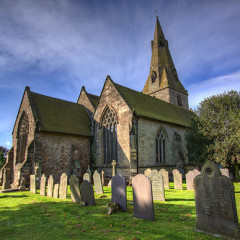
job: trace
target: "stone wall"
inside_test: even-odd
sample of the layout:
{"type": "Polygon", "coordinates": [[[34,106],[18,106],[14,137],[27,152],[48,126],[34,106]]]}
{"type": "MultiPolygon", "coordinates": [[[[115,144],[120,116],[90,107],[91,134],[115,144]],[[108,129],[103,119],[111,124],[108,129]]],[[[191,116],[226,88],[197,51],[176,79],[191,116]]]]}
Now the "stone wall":
{"type": "Polygon", "coordinates": [[[82,90],[79,98],[77,103],[80,104],[84,105],[87,110],[88,113],[91,118],[92,118],[93,114],[95,110],[90,101],[88,97],[87,96],[86,92],[83,90],[82,90]]]}

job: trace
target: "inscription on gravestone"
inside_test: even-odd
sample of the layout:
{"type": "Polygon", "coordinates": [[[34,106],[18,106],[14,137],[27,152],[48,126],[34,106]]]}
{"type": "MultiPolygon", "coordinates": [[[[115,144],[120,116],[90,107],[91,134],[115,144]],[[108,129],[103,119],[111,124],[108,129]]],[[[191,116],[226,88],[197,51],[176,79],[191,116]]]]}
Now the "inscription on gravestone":
{"type": "Polygon", "coordinates": [[[145,170],[144,173],[145,176],[148,177],[152,170],[149,168],[145,170]]]}
{"type": "Polygon", "coordinates": [[[96,195],[97,194],[103,194],[103,188],[100,175],[96,169],[94,172],[93,178],[95,190],[96,195]]]}
{"type": "Polygon", "coordinates": [[[59,196],[59,184],[54,184],[53,196],[54,198],[58,198],[59,196]]]}
{"type": "Polygon", "coordinates": [[[174,185],[174,189],[177,190],[182,190],[182,174],[176,169],[175,169],[171,172],[173,173],[174,185]]]}
{"type": "Polygon", "coordinates": [[[72,175],[71,176],[69,180],[70,185],[71,195],[72,202],[80,203],[79,202],[81,201],[80,190],[79,180],[74,174],[72,175]]]}
{"type": "Polygon", "coordinates": [[[194,190],[193,186],[193,182],[196,176],[197,176],[193,171],[189,171],[186,175],[186,178],[187,190],[194,190]]]}
{"type": "Polygon", "coordinates": [[[46,176],[43,174],[40,181],[40,195],[42,196],[46,196],[46,176]]]}
{"type": "Polygon", "coordinates": [[[196,208],[197,219],[196,228],[202,231],[209,232],[226,235],[240,239],[240,235],[236,205],[234,191],[234,187],[232,181],[227,177],[222,175],[220,171],[214,163],[208,160],[204,165],[201,170],[201,175],[197,176],[194,181],[195,204],[196,208]]]}
{"type": "Polygon", "coordinates": [[[53,192],[54,180],[52,175],[50,175],[48,179],[47,195],[47,197],[53,197],[53,192]]]}
{"type": "Polygon", "coordinates": [[[36,176],[34,175],[30,175],[30,192],[32,193],[36,193],[36,176]]]}
{"type": "Polygon", "coordinates": [[[163,177],[164,181],[164,189],[169,189],[169,172],[164,169],[162,169],[159,171],[163,177]]]}
{"type": "Polygon", "coordinates": [[[60,178],[60,182],[59,193],[59,198],[62,199],[66,199],[67,197],[67,177],[66,173],[63,173],[60,178]]]}
{"type": "Polygon", "coordinates": [[[88,205],[93,206],[95,205],[95,201],[93,188],[91,184],[88,181],[84,180],[83,180],[80,187],[81,201],[87,202],[85,203],[88,205]]]}
{"type": "Polygon", "coordinates": [[[162,177],[161,173],[154,169],[149,175],[148,177],[149,177],[151,181],[152,187],[153,200],[164,201],[165,201],[164,183],[163,176],[162,177]]]}
{"type": "Polygon", "coordinates": [[[154,221],[154,215],[153,198],[152,193],[151,180],[142,174],[137,174],[132,180],[133,197],[134,211],[134,215],[135,217],[154,221]]]}
{"type": "Polygon", "coordinates": [[[111,201],[118,204],[122,210],[127,211],[127,205],[126,188],[126,181],[123,175],[121,174],[117,174],[112,178],[111,191],[111,201]]]}

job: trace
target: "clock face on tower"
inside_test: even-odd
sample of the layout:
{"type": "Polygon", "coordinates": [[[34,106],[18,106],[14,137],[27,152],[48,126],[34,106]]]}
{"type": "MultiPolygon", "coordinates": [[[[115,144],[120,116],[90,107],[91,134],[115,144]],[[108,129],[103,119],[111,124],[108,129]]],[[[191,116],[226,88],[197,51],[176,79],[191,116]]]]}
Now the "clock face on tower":
{"type": "Polygon", "coordinates": [[[157,76],[157,75],[156,71],[153,70],[151,74],[151,80],[153,84],[156,80],[157,76]]]}

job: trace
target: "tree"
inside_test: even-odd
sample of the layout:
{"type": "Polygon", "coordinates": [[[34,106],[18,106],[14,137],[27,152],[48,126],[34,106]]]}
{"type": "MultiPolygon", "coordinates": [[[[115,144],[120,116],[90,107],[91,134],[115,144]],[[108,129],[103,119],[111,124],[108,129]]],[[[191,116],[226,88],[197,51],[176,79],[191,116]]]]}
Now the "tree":
{"type": "MultiPolygon", "coordinates": [[[[229,92],[210,97],[201,102],[199,106],[195,112],[196,116],[195,118],[196,122],[193,121],[192,129],[188,130],[193,132],[190,135],[195,143],[200,145],[199,149],[203,148],[204,150],[202,155],[207,154],[206,160],[209,159],[221,163],[225,167],[233,167],[235,170],[235,179],[239,179],[240,148],[240,96],[239,92],[235,91],[231,91],[229,92]],[[201,142],[197,137],[198,136],[203,136],[207,141],[201,142]],[[196,138],[197,139],[193,139],[192,134],[196,134],[196,138]]],[[[194,161],[198,158],[194,155],[194,161]]]]}
{"type": "Polygon", "coordinates": [[[2,146],[0,146],[0,170],[2,168],[6,161],[6,157],[8,150],[8,149],[2,146]]]}

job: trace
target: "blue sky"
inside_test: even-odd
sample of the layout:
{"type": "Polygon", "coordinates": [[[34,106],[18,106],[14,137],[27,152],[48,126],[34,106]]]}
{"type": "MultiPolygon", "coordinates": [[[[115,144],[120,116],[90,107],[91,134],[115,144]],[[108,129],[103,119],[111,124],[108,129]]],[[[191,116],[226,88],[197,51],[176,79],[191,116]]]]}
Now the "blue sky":
{"type": "Polygon", "coordinates": [[[158,16],[170,49],[180,80],[188,91],[190,107],[195,108],[205,97],[233,89],[240,91],[240,0],[203,0],[199,1],[187,0],[157,0],[139,1],[123,0],[119,1],[63,0],[0,0],[0,102],[1,106],[0,121],[0,145],[11,147],[11,134],[25,86],[30,86],[31,91],[54,97],[76,102],[83,84],[88,92],[99,95],[107,74],[110,75],[115,82],[141,92],[149,73],[151,55],[151,42],[153,38],[156,19],[156,14],[158,16]]]}

